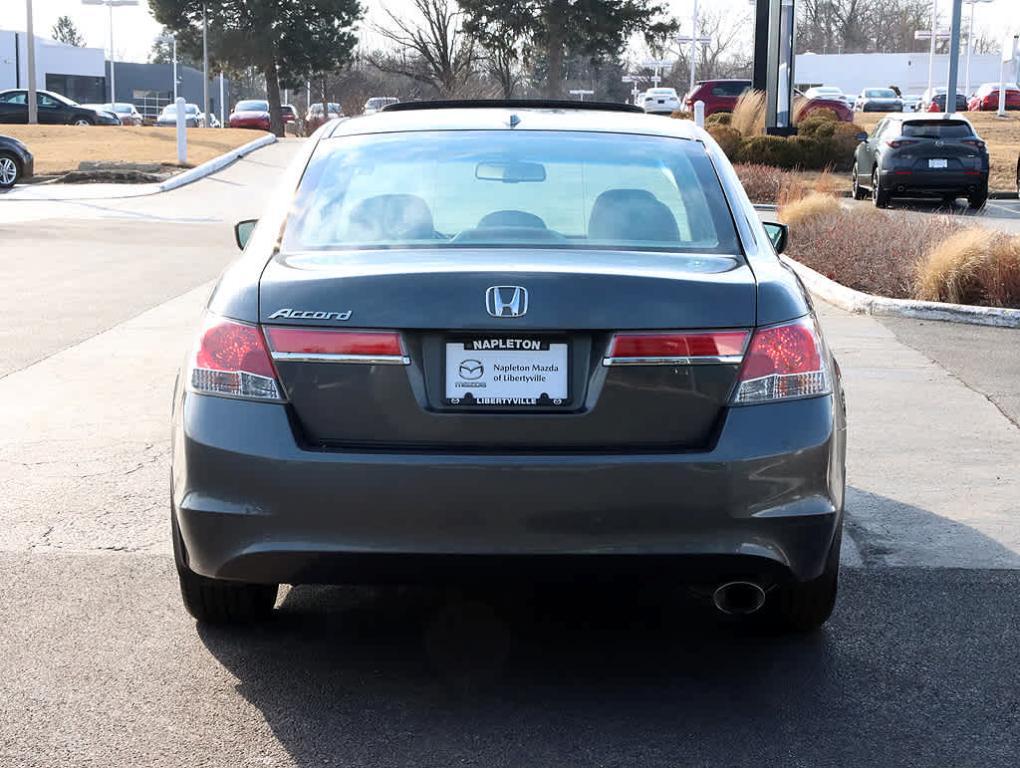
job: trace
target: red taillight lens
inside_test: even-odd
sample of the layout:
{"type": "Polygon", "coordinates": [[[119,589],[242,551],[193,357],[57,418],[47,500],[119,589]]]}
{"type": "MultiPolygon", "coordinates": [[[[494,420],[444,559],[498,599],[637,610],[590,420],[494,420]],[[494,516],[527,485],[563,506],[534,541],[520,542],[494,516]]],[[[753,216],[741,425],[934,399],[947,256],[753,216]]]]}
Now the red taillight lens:
{"type": "Polygon", "coordinates": [[[262,335],[258,328],[208,314],[202,329],[189,372],[188,383],[191,390],[199,393],[260,400],[282,401],[281,391],[262,335]]]}
{"type": "Polygon", "coordinates": [[[984,149],[986,145],[982,140],[974,139],[966,139],[961,141],[961,143],[970,146],[974,147],[980,150],[984,149]]]}
{"type": "Polygon", "coordinates": [[[621,333],[614,336],[605,364],[637,364],[652,361],[681,361],[691,358],[739,358],[743,353],[748,335],[748,331],[711,331],[707,332],[635,333],[621,333]]]}
{"type": "Polygon", "coordinates": [[[900,148],[906,146],[912,145],[918,143],[916,140],[902,139],[897,139],[895,140],[890,140],[886,141],[887,145],[892,148],[900,148]]]}
{"type": "Polygon", "coordinates": [[[404,355],[400,335],[391,331],[357,331],[279,327],[264,327],[273,355],[280,359],[317,359],[356,362],[365,361],[404,362],[404,355]]]}
{"type": "Polygon", "coordinates": [[[752,337],[740,374],[733,400],[735,404],[745,404],[822,395],[831,392],[831,384],[827,367],[823,359],[820,340],[812,318],[804,318],[793,323],[757,330],[752,337]]]}

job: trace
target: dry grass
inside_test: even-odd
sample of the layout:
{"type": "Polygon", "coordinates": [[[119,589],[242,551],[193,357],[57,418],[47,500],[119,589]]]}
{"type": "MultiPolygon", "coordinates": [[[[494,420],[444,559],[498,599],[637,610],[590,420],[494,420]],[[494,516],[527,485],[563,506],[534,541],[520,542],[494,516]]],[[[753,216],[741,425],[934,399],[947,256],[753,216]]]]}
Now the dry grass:
{"type": "Polygon", "coordinates": [[[765,93],[758,91],[747,91],[738,98],[731,115],[730,126],[736,130],[744,137],[760,135],[764,133],[765,118],[765,93]]]}
{"type": "Polygon", "coordinates": [[[791,227],[796,227],[804,222],[838,216],[842,210],[841,202],[831,195],[818,192],[812,192],[797,198],[792,198],[781,204],[778,210],[779,220],[791,227]]]}
{"type": "MultiPolygon", "coordinates": [[[[97,126],[48,126],[4,125],[2,133],[21,139],[35,155],[35,170],[37,174],[54,174],[75,170],[81,161],[113,161],[162,164],[176,166],[176,131],[172,128],[97,126]]],[[[198,165],[264,135],[262,131],[239,129],[188,129],[188,165],[198,165]]]]}
{"type": "Polygon", "coordinates": [[[914,293],[916,298],[933,301],[998,306],[1020,306],[1020,238],[980,227],[975,227],[960,231],[937,245],[918,263],[914,293]]]}
{"type": "MultiPolygon", "coordinates": [[[[1005,118],[998,118],[994,112],[968,112],[963,115],[973,124],[976,131],[988,145],[990,157],[990,189],[999,192],[1012,191],[1016,190],[1016,174],[1018,155],[1020,151],[1020,113],[1010,111],[1005,118]]],[[[884,115],[880,113],[858,113],[854,120],[870,133],[872,129],[884,115]]]]}

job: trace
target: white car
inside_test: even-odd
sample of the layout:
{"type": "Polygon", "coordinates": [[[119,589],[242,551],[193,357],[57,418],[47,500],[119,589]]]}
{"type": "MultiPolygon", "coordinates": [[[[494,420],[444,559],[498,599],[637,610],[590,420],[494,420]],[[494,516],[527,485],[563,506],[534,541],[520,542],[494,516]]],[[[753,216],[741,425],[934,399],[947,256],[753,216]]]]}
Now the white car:
{"type": "Polygon", "coordinates": [[[639,98],[638,106],[642,107],[646,113],[670,113],[681,108],[680,100],[675,88],[651,88],[645,91],[639,98]]]}
{"type": "Polygon", "coordinates": [[[399,103],[399,99],[395,97],[371,97],[366,102],[363,108],[363,114],[366,115],[374,114],[381,111],[384,108],[392,104],[399,103]]]}

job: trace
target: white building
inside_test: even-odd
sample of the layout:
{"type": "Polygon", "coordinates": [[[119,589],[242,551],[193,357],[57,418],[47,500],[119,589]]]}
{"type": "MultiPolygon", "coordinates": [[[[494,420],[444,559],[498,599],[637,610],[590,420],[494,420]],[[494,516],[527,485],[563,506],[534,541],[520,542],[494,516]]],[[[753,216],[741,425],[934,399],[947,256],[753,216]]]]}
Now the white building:
{"type": "MultiPolygon", "coordinates": [[[[886,87],[895,85],[905,94],[922,94],[928,86],[929,57],[927,52],[914,53],[826,54],[797,54],[795,66],[796,81],[803,88],[818,85],[838,86],[846,94],[857,94],[867,87],[886,87]]],[[[1000,81],[1000,54],[974,54],[971,58],[969,95],[982,83],[1000,81]]],[[[948,54],[935,55],[934,68],[934,86],[945,86],[948,78],[948,54]]],[[[964,92],[966,87],[966,55],[961,53],[958,81],[959,92],[964,92]]],[[[1006,66],[1006,81],[1015,80],[1017,70],[1015,64],[1006,66]]]]}
{"type": "MultiPolygon", "coordinates": [[[[37,88],[58,92],[81,103],[106,101],[105,57],[103,48],[80,48],[35,36],[37,88]]],[[[28,84],[28,64],[27,35],[23,32],[0,30],[0,90],[19,87],[26,88],[28,84]]]]}

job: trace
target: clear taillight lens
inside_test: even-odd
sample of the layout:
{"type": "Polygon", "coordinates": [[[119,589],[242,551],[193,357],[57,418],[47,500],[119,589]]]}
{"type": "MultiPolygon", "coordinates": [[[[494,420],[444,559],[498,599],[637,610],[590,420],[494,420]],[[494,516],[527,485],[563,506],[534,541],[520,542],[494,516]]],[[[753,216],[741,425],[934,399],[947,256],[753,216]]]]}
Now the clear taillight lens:
{"type": "Polygon", "coordinates": [[[196,393],[266,401],[283,401],[282,395],[264,339],[258,327],[207,314],[187,373],[189,390],[196,393]]]}
{"type": "Polygon", "coordinates": [[[749,404],[824,395],[832,392],[831,378],[823,355],[821,342],[814,322],[811,318],[803,318],[792,323],[759,329],[754,333],[744,359],[733,400],[734,404],[749,404]]]}

